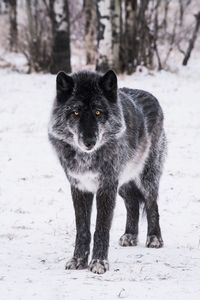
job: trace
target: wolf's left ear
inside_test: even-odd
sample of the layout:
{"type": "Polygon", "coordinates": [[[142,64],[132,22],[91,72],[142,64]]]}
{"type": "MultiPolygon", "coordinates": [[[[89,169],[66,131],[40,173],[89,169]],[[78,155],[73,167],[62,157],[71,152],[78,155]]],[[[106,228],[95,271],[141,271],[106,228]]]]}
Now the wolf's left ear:
{"type": "Polygon", "coordinates": [[[58,100],[63,102],[67,100],[67,96],[68,98],[71,94],[73,90],[74,86],[74,82],[72,78],[64,72],[62,71],[60,71],[57,76],[56,78],[56,82],[57,96],[58,100]]]}
{"type": "Polygon", "coordinates": [[[117,77],[114,71],[110,70],[109,70],[102,76],[100,82],[100,86],[105,94],[108,98],[108,99],[113,101],[113,102],[117,100],[117,77]]]}

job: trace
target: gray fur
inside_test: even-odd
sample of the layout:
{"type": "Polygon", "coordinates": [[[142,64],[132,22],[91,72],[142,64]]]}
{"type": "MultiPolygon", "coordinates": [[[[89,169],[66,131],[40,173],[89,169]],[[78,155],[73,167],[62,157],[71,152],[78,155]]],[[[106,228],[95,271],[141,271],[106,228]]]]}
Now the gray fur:
{"type": "Polygon", "coordinates": [[[49,128],[49,138],[58,156],[62,166],[71,185],[72,195],[75,211],[77,234],[73,258],[67,263],[66,268],[73,269],[78,269],[87,267],[91,239],[90,228],[90,220],[93,198],[96,194],[97,210],[97,216],[92,259],[88,269],[95,273],[104,273],[108,268],[108,257],[109,235],[117,191],[124,200],[127,210],[127,221],[124,235],[120,239],[120,245],[125,246],[133,246],[137,245],[139,211],[139,204],[144,202],[148,221],[147,247],[160,248],[163,244],[159,223],[159,216],[157,202],[160,177],[162,173],[164,159],[166,151],[166,140],[163,125],[163,115],[162,110],[156,98],[152,95],[144,91],[124,88],[117,90],[117,80],[114,72],[110,71],[103,76],[99,74],[90,72],[81,72],[68,76],[63,73],[57,76],[57,96],[54,103],[49,128]],[[100,118],[95,116],[96,110],[103,110],[100,118]],[[78,119],[73,115],[76,110],[80,111],[78,119]]]}

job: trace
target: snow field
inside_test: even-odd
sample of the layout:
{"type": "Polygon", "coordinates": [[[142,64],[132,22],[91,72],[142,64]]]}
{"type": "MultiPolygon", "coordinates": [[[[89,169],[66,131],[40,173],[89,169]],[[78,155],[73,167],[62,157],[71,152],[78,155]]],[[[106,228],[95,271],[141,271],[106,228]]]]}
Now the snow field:
{"type": "MultiPolygon", "coordinates": [[[[200,169],[200,98],[200,66],[198,61],[194,61],[190,67],[180,69],[178,73],[137,73],[131,76],[119,76],[119,85],[144,89],[151,92],[159,99],[165,114],[165,122],[168,141],[168,155],[161,184],[159,204],[161,219],[161,226],[165,247],[161,249],[145,249],[146,229],[146,219],[141,217],[140,224],[139,246],[135,247],[123,248],[119,246],[118,239],[123,234],[125,223],[125,209],[122,199],[118,198],[112,227],[109,253],[110,271],[102,275],[95,275],[87,270],[77,271],[64,270],[65,262],[72,256],[75,234],[75,227],[73,207],[71,199],[69,185],[47,139],[47,126],[52,102],[55,92],[55,77],[50,75],[26,75],[0,70],[0,239],[0,300],[50,300],[79,299],[83,300],[102,299],[150,299],[155,300],[200,299],[200,195],[199,191],[200,169]]],[[[95,204],[92,219],[92,233],[95,225],[95,204]]]]}

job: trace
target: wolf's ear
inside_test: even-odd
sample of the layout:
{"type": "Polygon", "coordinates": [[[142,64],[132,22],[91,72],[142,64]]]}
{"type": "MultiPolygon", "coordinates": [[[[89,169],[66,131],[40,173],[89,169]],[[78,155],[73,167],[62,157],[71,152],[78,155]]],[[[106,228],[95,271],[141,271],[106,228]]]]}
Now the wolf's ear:
{"type": "Polygon", "coordinates": [[[113,102],[117,100],[117,77],[114,71],[110,70],[109,70],[101,77],[100,82],[100,86],[105,94],[109,100],[113,101],[113,102]]]}
{"type": "Polygon", "coordinates": [[[65,72],[61,71],[60,71],[57,76],[56,78],[56,82],[57,96],[58,100],[62,102],[65,102],[69,96],[70,96],[72,92],[74,87],[74,83],[73,78],[66,74],[65,72]]]}

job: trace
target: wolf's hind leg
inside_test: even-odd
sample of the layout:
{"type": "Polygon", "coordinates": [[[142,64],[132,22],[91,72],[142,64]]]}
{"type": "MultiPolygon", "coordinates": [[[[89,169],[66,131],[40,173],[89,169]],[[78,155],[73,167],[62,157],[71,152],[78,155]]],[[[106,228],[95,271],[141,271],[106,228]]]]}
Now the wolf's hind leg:
{"type": "Polygon", "coordinates": [[[151,168],[147,168],[143,174],[141,178],[141,182],[144,190],[145,203],[145,207],[147,218],[148,227],[147,230],[147,237],[146,246],[150,248],[159,248],[163,246],[163,242],[161,232],[159,221],[159,214],[157,201],[158,197],[159,183],[159,171],[157,177],[156,174],[155,169],[151,168]]]}
{"type": "Polygon", "coordinates": [[[159,248],[163,246],[163,242],[162,238],[161,233],[159,222],[159,215],[157,201],[154,199],[151,201],[148,199],[145,204],[146,209],[148,226],[147,233],[147,237],[146,246],[150,248],[159,248]]]}
{"type": "Polygon", "coordinates": [[[119,240],[119,244],[122,246],[137,246],[138,234],[139,210],[139,203],[143,201],[144,201],[142,193],[139,190],[136,185],[133,181],[131,181],[121,186],[119,190],[119,194],[124,200],[127,212],[127,218],[126,223],[125,232],[121,237],[119,240]]]}

